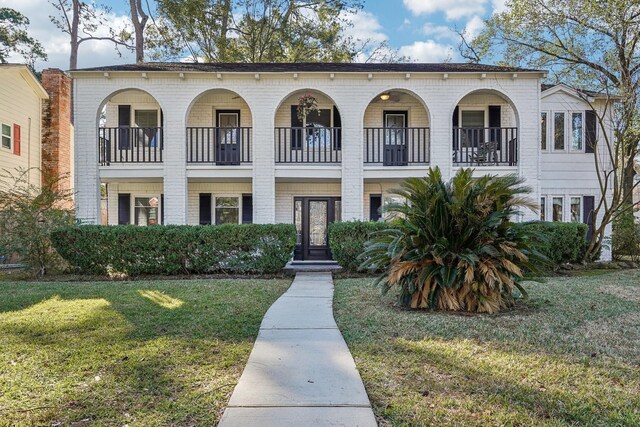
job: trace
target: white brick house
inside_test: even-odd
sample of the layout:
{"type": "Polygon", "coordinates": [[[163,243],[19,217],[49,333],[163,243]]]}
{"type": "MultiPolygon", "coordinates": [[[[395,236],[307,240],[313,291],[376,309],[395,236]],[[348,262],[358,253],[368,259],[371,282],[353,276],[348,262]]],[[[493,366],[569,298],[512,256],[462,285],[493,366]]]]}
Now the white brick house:
{"type": "MultiPolygon", "coordinates": [[[[589,161],[583,150],[541,150],[541,111],[555,112],[566,106],[567,113],[587,108],[555,102],[559,92],[541,97],[542,71],[472,64],[208,64],[152,63],[73,70],[75,96],[77,217],[86,222],[100,222],[101,184],[107,187],[108,224],[135,223],[195,224],[228,222],[295,223],[300,231],[300,246],[295,255],[303,260],[327,257],[325,225],[330,221],[377,218],[377,208],[403,177],[423,176],[429,166],[439,166],[446,178],[462,167],[473,166],[477,175],[517,173],[533,188],[532,198],[548,197],[546,219],[554,215],[551,207],[562,195],[562,220],[570,220],[572,197],[597,195],[597,181],[583,180],[580,185],[555,179],[553,174],[589,161]],[[298,99],[306,93],[316,98],[319,110],[300,120],[297,114],[298,99]]],[[[525,219],[537,219],[537,214],[528,212],[525,219]]],[[[565,135],[573,135],[568,126],[565,135]]]]}

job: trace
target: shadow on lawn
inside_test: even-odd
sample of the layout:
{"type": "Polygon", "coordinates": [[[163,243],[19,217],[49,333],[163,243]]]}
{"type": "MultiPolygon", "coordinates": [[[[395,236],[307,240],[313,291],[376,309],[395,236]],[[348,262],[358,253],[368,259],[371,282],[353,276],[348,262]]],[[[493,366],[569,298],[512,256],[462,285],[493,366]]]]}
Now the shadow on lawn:
{"type": "Polygon", "coordinates": [[[283,281],[272,284],[230,281],[226,283],[189,282],[184,284],[143,282],[82,284],[18,284],[0,283],[0,291],[11,297],[0,300],[0,362],[4,359],[10,362],[0,375],[0,420],[5,419],[9,425],[73,424],[81,419],[90,423],[156,425],[210,425],[215,424],[249,354],[264,312],[288,285],[283,281]]]}

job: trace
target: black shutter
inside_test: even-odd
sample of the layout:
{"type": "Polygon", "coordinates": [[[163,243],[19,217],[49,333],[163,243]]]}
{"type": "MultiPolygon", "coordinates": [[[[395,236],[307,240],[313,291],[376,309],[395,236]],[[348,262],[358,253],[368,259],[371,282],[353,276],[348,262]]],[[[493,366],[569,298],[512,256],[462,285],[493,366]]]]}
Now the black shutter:
{"type": "Polygon", "coordinates": [[[118,117],[119,137],[119,149],[129,149],[130,143],[130,137],[131,115],[131,105],[118,105],[118,117]]]}
{"type": "Polygon", "coordinates": [[[253,211],[252,194],[242,194],[242,224],[252,224],[253,211]]]}
{"type": "Polygon", "coordinates": [[[452,118],[453,136],[453,148],[456,149],[458,148],[459,135],[459,131],[455,128],[459,127],[459,108],[457,105],[454,110],[452,118]]]}
{"type": "Polygon", "coordinates": [[[291,127],[296,129],[291,129],[291,149],[302,149],[303,133],[302,126],[303,128],[303,122],[299,119],[298,114],[298,105],[291,105],[291,127]]]}
{"type": "Polygon", "coordinates": [[[336,106],[333,106],[333,127],[336,128],[335,133],[335,137],[333,149],[336,150],[341,150],[341,117],[339,112],[336,106]]]}
{"type": "Polygon", "coordinates": [[[586,110],[585,113],[585,153],[594,153],[594,148],[597,142],[597,124],[596,115],[594,111],[590,110],[586,110]]]}
{"type": "Polygon", "coordinates": [[[590,241],[593,237],[595,225],[594,211],[595,205],[595,196],[583,196],[583,222],[588,225],[587,240],[590,241]]]}
{"type": "Polygon", "coordinates": [[[380,209],[382,204],[382,194],[370,194],[370,221],[378,221],[381,217],[380,209]]]}
{"type": "Polygon", "coordinates": [[[212,225],[212,195],[209,193],[199,193],[199,225],[212,225]]]}
{"type": "Polygon", "coordinates": [[[488,106],[489,117],[489,121],[490,133],[490,137],[491,141],[496,141],[499,145],[502,141],[501,129],[501,106],[488,106]]]}
{"type": "Polygon", "coordinates": [[[127,194],[122,193],[118,195],[118,224],[123,225],[130,224],[130,194],[126,193],[127,194]]]}
{"type": "Polygon", "coordinates": [[[164,194],[161,194],[160,208],[160,212],[161,224],[163,224],[163,226],[165,222],[164,219],[164,194]]]}

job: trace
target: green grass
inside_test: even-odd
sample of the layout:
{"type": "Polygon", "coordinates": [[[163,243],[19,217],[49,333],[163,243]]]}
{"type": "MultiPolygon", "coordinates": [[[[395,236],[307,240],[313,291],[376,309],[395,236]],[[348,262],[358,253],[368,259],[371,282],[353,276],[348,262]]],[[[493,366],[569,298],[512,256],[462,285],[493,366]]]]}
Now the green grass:
{"type": "Polygon", "coordinates": [[[84,283],[28,282],[0,282],[0,426],[46,425],[101,426],[188,426],[216,424],[248,358],[262,318],[267,309],[288,286],[289,280],[250,280],[145,281],[84,283]]]}
{"type": "Polygon", "coordinates": [[[344,279],[336,282],[335,314],[338,324],[354,356],[381,425],[488,426],[640,426],[640,271],[627,271],[601,275],[549,279],[547,283],[527,283],[530,300],[513,311],[495,316],[454,314],[410,311],[395,307],[392,295],[382,297],[370,279],[344,279]]]}

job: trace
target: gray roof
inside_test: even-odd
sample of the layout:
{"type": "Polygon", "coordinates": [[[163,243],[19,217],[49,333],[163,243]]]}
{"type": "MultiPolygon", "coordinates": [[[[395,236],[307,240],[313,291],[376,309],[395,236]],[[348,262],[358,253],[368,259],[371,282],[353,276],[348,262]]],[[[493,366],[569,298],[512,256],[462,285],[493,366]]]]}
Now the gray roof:
{"type": "Polygon", "coordinates": [[[452,72],[543,72],[545,71],[515,67],[508,67],[492,65],[468,63],[195,63],[173,62],[146,62],[148,63],[115,65],[80,69],[74,71],[92,72],[127,71],[152,72],[229,72],[262,73],[309,72],[403,72],[407,73],[416,72],[440,72],[445,73],[452,72]]]}

